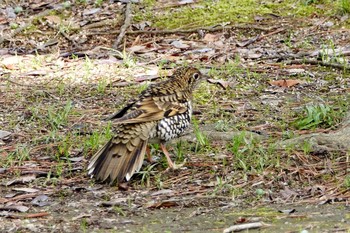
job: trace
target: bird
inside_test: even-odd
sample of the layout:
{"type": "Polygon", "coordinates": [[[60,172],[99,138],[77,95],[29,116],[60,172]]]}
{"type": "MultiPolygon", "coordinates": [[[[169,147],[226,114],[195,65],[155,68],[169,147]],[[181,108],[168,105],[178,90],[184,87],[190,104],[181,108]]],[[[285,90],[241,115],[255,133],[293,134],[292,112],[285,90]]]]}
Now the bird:
{"type": "Polygon", "coordinates": [[[165,80],[150,85],[137,97],[127,102],[126,106],[119,111],[113,114],[107,119],[111,121],[113,128],[113,136],[104,146],[93,155],[89,162],[87,169],[90,176],[99,182],[106,182],[112,185],[116,183],[120,184],[125,181],[129,181],[133,175],[141,169],[146,152],[148,143],[158,143],[166,158],[170,168],[176,169],[177,165],[171,160],[170,155],[166,148],[165,143],[180,136],[190,126],[192,111],[192,94],[200,81],[204,76],[198,69],[191,66],[186,67],[184,66],[175,70],[173,74],[165,80]]]}

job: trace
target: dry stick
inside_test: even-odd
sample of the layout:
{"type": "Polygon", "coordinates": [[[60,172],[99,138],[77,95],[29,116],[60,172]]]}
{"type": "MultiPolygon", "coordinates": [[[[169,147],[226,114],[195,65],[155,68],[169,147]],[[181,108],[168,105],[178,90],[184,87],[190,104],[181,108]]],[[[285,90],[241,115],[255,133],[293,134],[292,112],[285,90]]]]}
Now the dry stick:
{"type": "Polygon", "coordinates": [[[126,4],[125,15],[125,20],[123,25],[120,30],[120,32],[116,40],[113,45],[113,48],[116,49],[117,49],[119,45],[123,39],[126,33],[127,28],[130,26],[131,22],[132,14],[132,3],[130,2],[126,4]]]}
{"type": "Polygon", "coordinates": [[[262,222],[254,222],[252,223],[248,223],[236,225],[231,226],[228,228],[224,229],[223,233],[227,233],[241,231],[250,229],[254,229],[264,227],[271,226],[268,224],[266,224],[262,222]]]}
{"type": "MultiPolygon", "coordinates": [[[[196,33],[200,30],[204,30],[208,32],[213,32],[234,29],[250,29],[264,31],[270,31],[275,29],[277,27],[265,28],[261,27],[253,26],[235,25],[237,26],[224,27],[214,26],[205,27],[190,29],[185,29],[177,30],[179,29],[171,30],[158,30],[150,31],[146,30],[130,31],[125,32],[125,34],[170,34],[189,33],[196,33]]],[[[97,31],[88,32],[84,35],[109,34],[117,34],[121,32],[121,30],[116,30],[118,31],[109,31],[107,32],[97,31]]]]}
{"type": "Polygon", "coordinates": [[[272,35],[277,34],[286,30],[286,28],[281,28],[279,29],[278,29],[267,34],[259,36],[260,37],[256,40],[259,41],[263,39],[272,35]]]}
{"type": "Polygon", "coordinates": [[[213,26],[198,28],[182,30],[164,30],[146,31],[147,30],[131,31],[127,32],[127,34],[167,34],[186,33],[192,33],[197,32],[200,30],[204,30],[210,32],[214,32],[226,29],[251,29],[265,31],[270,31],[275,28],[265,28],[254,26],[250,26],[237,25],[228,27],[213,26]]]}
{"type": "Polygon", "coordinates": [[[278,33],[282,32],[286,30],[286,28],[282,28],[278,29],[269,33],[263,35],[259,35],[253,38],[249,39],[250,40],[242,45],[239,46],[241,47],[247,47],[247,46],[252,44],[258,41],[260,41],[264,39],[265,38],[278,33]]]}
{"type": "Polygon", "coordinates": [[[298,60],[294,60],[286,62],[285,64],[289,65],[290,64],[303,64],[318,65],[335,68],[341,70],[345,70],[350,71],[350,66],[346,65],[342,65],[337,63],[331,63],[315,60],[304,59],[300,59],[298,60]]]}
{"type": "Polygon", "coordinates": [[[37,218],[44,217],[50,215],[48,212],[41,212],[39,213],[34,213],[22,215],[18,214],[10,214],[6,217],[15,219],[26,218],[37,218]]]}

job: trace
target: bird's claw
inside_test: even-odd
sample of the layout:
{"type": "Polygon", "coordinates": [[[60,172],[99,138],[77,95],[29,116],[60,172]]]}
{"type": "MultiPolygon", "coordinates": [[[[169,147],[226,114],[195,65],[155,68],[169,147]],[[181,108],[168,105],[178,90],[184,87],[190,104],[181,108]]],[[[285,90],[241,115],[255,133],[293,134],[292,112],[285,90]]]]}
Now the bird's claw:
{"type": "Polygon", "coordinates": [[[172,162],[166,170],[168,171],[169,170],[177,170],[181,168],[186,164],[187,160],[186,157],[183,162],[179,164],[177,164],[174,162],[172,162]]]}

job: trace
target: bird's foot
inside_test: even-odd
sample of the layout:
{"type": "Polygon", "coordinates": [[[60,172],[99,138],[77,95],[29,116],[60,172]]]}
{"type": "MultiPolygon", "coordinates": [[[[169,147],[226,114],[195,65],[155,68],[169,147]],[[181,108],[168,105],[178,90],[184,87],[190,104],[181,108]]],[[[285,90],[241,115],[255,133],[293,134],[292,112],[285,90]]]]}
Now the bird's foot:
{"type": "Polygon", "coordinates": [[[183,167],[185,166],[183,165],[185,165],[187,161],[186,157],[183,162],[179,164],[177,164],[174,162],[169,163],[169,162],[168,160],[169,167],[165,170],[169,171],[167,170],[177,170],[183,167]]]}

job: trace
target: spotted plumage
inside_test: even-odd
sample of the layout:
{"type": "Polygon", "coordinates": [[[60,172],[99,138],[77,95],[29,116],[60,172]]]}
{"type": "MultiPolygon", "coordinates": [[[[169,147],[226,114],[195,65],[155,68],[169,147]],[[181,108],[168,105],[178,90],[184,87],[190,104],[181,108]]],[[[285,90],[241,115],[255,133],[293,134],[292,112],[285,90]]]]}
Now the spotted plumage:
{"type": "Polygon", "coordinates": [[[120,183],[125,179],[127,182],[135,172],[139,171],[142,165],[146,151],[147,144],[150,142],[155,143],[160,143],[162,149],[167,158],[170,168],[175,166],[172,162],[166,149],[164,143],[172,139],[180,136],[186,128],[190,125],[192,110],[191,99],[192,101],[192,93],[201,77],[201,74],[198,69],[191,67],[183,67],[176,70],[173,75],[166,80],[151,85],[135,99],[129,101],[127,105],[109,118],[115,128],[115,135],[92,157],[88,166],[88,173],[98,181],[114,183],[120,183]]]}

